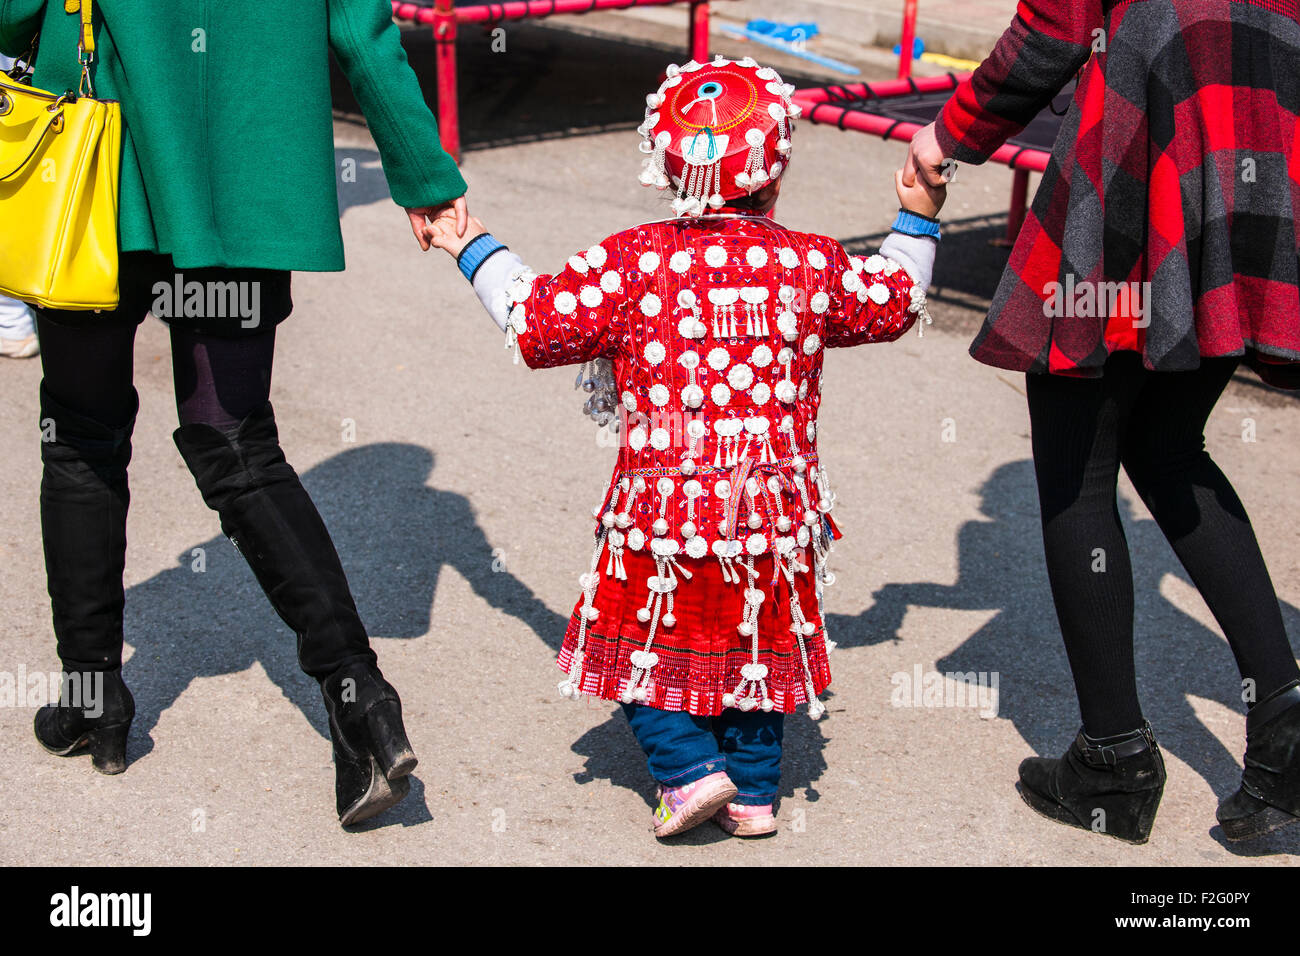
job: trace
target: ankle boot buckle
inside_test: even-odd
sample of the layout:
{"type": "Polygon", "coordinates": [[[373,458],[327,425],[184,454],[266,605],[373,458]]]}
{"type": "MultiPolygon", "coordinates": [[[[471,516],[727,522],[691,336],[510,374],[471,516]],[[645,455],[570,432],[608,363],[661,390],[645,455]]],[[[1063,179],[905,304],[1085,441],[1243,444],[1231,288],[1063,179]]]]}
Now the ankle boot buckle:
{"type": "Polygon", "coordinates": [[[1261,727],[1293,706],[1300,704],[1300,684],[1292,683],[1282,690],[1273,694],[1267,699],[1256,704],[1247,713],[1247,733],[1253,728],[1261,727]]]}
{"type": "Polygon", "coordinates": [[[1078,744],[1086,756],[1093,759],[1099,758],[1104,765],[1114,767],[1121,760],[1143,752],[1155,746],[1155,738],[1149,723],[1144,722],[1143,727],[1111,743],[1104,744],[1090,737],[1081,729],[1077,738],[1078,744]]]}

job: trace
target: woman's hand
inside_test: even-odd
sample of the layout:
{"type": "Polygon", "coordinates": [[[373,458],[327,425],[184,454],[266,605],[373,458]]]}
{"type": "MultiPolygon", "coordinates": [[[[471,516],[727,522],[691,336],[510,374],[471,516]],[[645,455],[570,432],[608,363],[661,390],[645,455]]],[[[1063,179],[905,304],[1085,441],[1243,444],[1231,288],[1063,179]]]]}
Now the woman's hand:
{"type": "Polygon", "coordinates": [[[938,142],[935,130],[935,123],[931,124],[916,133],[911,142],[907,159],[903,168],[902,184],[911,189],[916,183],[918,175],[931,186],[937,188],[946,184],[951,178],[951,170],[955,170],[955,164],[945,156],[938,142]]]}
{"type": "Polygon", "coordinates": [[[410,208],[406,210],[410,220],[412,230],[423,251],[428,251],[431,245],[427,234],[428,224],[443,216],[451,216],[455,222],[455,232],[458,237],[463,237],[467,230],[469,218],[466,199],[462,196],[450,202],[437,206],[410,208]]]}
{"type": "Polygon", "coordinates": [[[465,223],[461,223],[455,210],[449,209],[430,220],[423,228],[423,245],[427,247],[432,246],[445,250],[454,257],[458,257],[466,245],[476,237],[488,231],[477,218],[469,217],[465,223]]]}

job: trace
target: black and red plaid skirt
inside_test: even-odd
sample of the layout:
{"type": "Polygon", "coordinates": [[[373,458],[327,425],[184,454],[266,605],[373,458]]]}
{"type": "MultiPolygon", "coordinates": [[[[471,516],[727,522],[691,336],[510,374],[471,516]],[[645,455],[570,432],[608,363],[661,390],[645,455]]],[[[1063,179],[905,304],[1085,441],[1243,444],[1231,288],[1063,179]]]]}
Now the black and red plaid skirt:
{"type": "MultiPolygon", "coordinates": [[[[674,593],[674,627],[657,626],[651,650],[659,657],[651,672],[646,704],[657,709],[714,717],[723,711],[723,695],[733,692],[743,679],[741,668],[752,661],[752,637],[744,637],[738,631],[744,612],[745,573],[741,570],[742,583],[727,583],[717,559],[706,559],[686,563],[693,576],[689,581],[678,572],[679,584],[674,593]]],[[[593,602],[600,615],[586,629],[580,693],[611,700],[621,699],[633,671],[630,655],[645,648],[651,623],[638,621],[637,610],[647,606],[647,579],[658,574],[653,557],[625,550],[626,581],[602,574],[593,602]]],[[[789,713],[808,700],[804,665],[792,624],[789,589],[784,575],[773,585],[773,560],[758,561],[758,586],[765,594],[758,615],[758,662],[767,666],[767,691],[776,712],[789,713]]],[[[804,639],[814,694],[820,694],[830,682],[824,626],[817,601],[813,572],[794,575],[802,617],[815,625],[815,632],[804,639]]],[[[570,669],[579,635],[583,602],[578,599],[556,664],[567,673],[570,669]]]]}
{"type": "Polygon", "coordinates": [[[1096,6],[1028,3],[1043,16],[1017,19],[995,53],[945,108],[945,133],[960,160],[984,157],[1010,130],[998,113],[1014,112],[1020,92],[1064,81],[1092,50],[1039,190],[971,355],[987,364],[1022,371],[1091,377],[1100,375],[1111,351],[1139,351],[1147,368],[1163,371],[1195,370],[1203,357],[1240,356],[1270,383],[1300,388],[1300,31],[1295,2],[1157,1],[1113,4],[1104,51],[1080,11],[1096,6]],[[1048,61],[1064,63],[1063,76],[1042,77],[1048,61]],[[1043,31],[1064,24],[1072,32],[1054,38],[1043,31]]]}

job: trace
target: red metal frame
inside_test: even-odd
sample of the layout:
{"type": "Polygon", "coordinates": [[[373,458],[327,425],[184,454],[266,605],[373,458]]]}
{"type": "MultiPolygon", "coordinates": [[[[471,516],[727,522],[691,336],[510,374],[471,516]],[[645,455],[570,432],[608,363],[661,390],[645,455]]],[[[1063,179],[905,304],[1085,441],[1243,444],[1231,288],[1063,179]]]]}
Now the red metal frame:
{"type": "Polygon", "coordinates": [[[1018,168],[1014,170],[1011,202],[1008,214],[1008,228],[1006,237],[1001,244],[1010,246],[1014,244],[1026,217],[1028,202],[1029,176],[1029,168],[1018,168]]]}
{"type": "MultiPolygon", "coordinates": [[[[874,135],[887,136],[892,139],[908,141],[923,127],[917,123],[902,122],[886,117],[845,108],[832,102],[833,94],[823,87],[796,91],[793,98],[804,110],[806,116],[811,122],[834,125],[874,135]]],[[[907,94],[955,90],[964,76],[945,75],[903,80],[849,84],[832,88],[855,98],[873,98],[886,99],[907,94]]],[[[1046,169],[1050,156],[1048,151],[1005,145],[990,157],[992,161],[1005,164],[1013,169],[1042,172],[1046,169]]]]}
{"type": "Polygon", "coordinates": [[[918,0],[905,0],[902,30],[900,42],[900,57],[898,73],[898,79],[908,79],[912,73],[912,56],[916,33],[916,24],[918,12],[918,0]]]}
{"type": "MultiPolygon", "coordinates": [[[[951,75],[870,83],[859,83],[833,87],[799,90],[794,95],[793,100],[802,107],[809,121],[908,142],[923,127],[918,123],[903,122],[884,116],[863,112],[836,104],[834,100],[836,93],[858,99],[883,99],[917,93],[955,90],[964,77],[951,75]]],[[[1050,159],[1050,152],[1006,144],[991,156],[990,160],[1009,166],[1014,172],[1006,242],[1013,243],[1024,222],[1028,200],[1029,175],[1031,171],[1044,172],[1050,159]]]]}
{"type": "Polygon", "coordinates": [[[444,149],[459,161],[461,152],[458,103],[456,53],[455,47],[459,23],[484,24],[549,16],[555,14],[577,14],[595,11],[624,9],[636,6],[663,6],[685,2],[690,3],[688,37],[688,47],[691,58],[704,63],[709,57],[709,0],[513,0],[469,6],[454,6],[454,0],[436,0],[433,7],[392,0],[394,18],[432,27],[436,44],[439,123],[444,149]]]}
{"type": "Polygon", "coordinates": [[[438,0],[432,12],[432,26],[435,39],[436,75],[438,94],[439,130],[444,149],[459,162],[461,152],[458,103],[458,77],[456,47],[459,20],[453,6],[454,0],[438,0]]]}

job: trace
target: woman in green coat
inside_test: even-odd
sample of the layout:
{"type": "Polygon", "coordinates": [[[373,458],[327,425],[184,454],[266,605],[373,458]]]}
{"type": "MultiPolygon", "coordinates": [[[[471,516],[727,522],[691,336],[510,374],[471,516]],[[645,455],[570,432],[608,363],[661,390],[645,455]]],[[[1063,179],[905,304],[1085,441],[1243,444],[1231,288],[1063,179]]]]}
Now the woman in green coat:
{"type": "MultiPolygon", "coordinates": [[[[99,1],[92,10],[97,56],[90,72],[98,98],[120,100],[123,120],[120,306],[109,314],[37,309],[44,373],[41,386],[42,460],[41,512],[47,575],[66,695],[36,715],[36,737],[53,754],[91,753],[97,770],[122,772],[134,703],[121,675],[127,472],[138,399],[131,380],[135,329],[150,312],[170,325],[179,427],[173,436],[207,503],[251,567],[279,616],[297,633],[300,666],[321,684],[334,745],[338,814],[345,825],[371,817],[404,798],[416,760],[404,733],[398,696],[380,672],[327,529],[280,447],[269,394],[276,325],[291,313],[290,271],[340,271],[344,266],[335,181],[329,67],[331,49],[356,93],[378,146],[393,199],[406,209],[420,246],[425,219],[452,207],[465,222],[465,183],[439,141],[436,124],[404,55],[388,0],[320,0],[283,4],[254,0],[99,1]],[[81,709],[67,687],[100,684],[98,713],[81,709]]],[[[78,89],[79,13],[56,0],[0,0],[0,53],[22,55],[40,35],[32,83],[59,92],[78,89]]]]}

